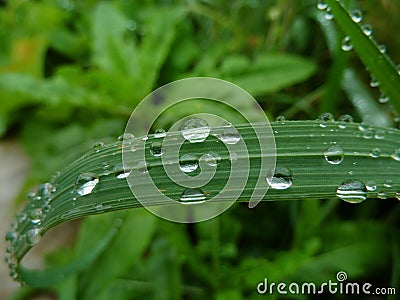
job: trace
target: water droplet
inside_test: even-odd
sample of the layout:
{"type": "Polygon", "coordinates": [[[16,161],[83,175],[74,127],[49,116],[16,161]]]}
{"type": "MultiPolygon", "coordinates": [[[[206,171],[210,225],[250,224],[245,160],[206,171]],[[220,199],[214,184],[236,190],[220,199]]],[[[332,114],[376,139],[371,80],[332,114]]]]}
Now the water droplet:
{"type": "Polygon", "coordinates": [[[206,197],[204,193],[201,190],[197,189],[193,189],[189,188],[185,190],[184,190],[180,197],[180,202],[183,204],[197,204],[204,203],[206,199],[206,197]]]}
{"type": "Polygon", "coordinates": [[[156,129],[155,134],[154,132],[154,137],[157,138],[164,138],[166,135],[166,131],[163,129],[156,129]]]}
{"type": "Polygon", "coordinates": [[[27,213],[23,211],[19,212],[18,212],[16,216],[17,222],[20,223],[24,222],[27,218],[27,213]]]}
{"type": "Polygon", "coordinates": [[[368,139],[370,139],[374,137],[374,133],[373,130],[369,129],[370,130],[364,131],[363,136],[363,138],[368,139]]]}
{"type": "Polygon", "coordinates": [[[389,99],[388,95],[387,97],[384,93],[381,93],[379,98],[378,101],[383,104],[384,104],[388,103],[390,99],[389,99]]]}
{"type": "Polygon", "coordinates": [[[135,138],[133,134],[129,133],[125,133],[123,134],[118,137],[118,141],[122,141],[129,142],[133,140],[135,138]]]}
{"type": "Polygon", "coordinates": [[[362,27],[361,27],[364,34],[369,37],[372,36],[373,31],[371,25],[369,24],[363,24],[362,27]]]}
{"type": "Polygon", "coordinates": [[[186,120],[181,129],[183,137],[187,140],[192,143],[203,142],[209,135],[211,131],[211,130],[208,124],[204,119],[198,118],[192,118],[187,120],[186,120]]]}
{"type": "Polygon", "coordinates": [[[46,204],[42,207],[43,213],[47,214],[45,213],[48,213],[51,209],[51,205],[47,204],[46,204]]]}
{"type": "Polygon", "coordinates": [[[231,161],[235,161],[239,158],[238,157],[237,153],[233,152],[231,153],[230,154],[230,159],[231,161]]]}
{"type": "Polygon", "coordinates": [[[94,173],[90,172],[86,172],[81,174],[77,176],[75,183],[76,192],[81,196],[84,196],[90,194],[99,182],[99,177],[94,173]]]}
{"type": "Polygon", "coordinates": [[[102,209],[103,207],[103,206],[100,202],[99,204],[95,204],[94,208],[95,208],[96,211],[98,211],[102,209]]]}
{"type": "Polygon", "coordinates": [[[31,223],[35,224],[39,224],[44,216],[43,217],[43,212],[41,208],[34,208],[30,213],[30,217],[31,223]]]}
{"type": "Polygon", "coordinates": [[[287,189],[292,186],[293,182],[293,177],[292,172],[288,169],[284,167],[276,167],[273,176],[272,175],[270,171],[270,173],[266,179],[270,187],[277,190],[283,190],[287,189]]]}
{"type": "Polygon", "coordinates": [[[318,0],[317,7],[319,10],[326,10],[328,8],[328,4],[323,0],[318,0]]]}
{"type": "Polygon", "coordinates": [[[148,167],[145,161],[139,161],[137,164],[137,171],[140,173],[147,173],[148,171],[148,167]]]}
{"type": "Polygon", "coordinates": [[[379,148],[373,148],[372,150],[371,148],[370,155],[372,158],[378,158],[381,154],[381,152],[379,148]]]}
{"type": "Polygon", "coordinates": [[[29,192],[28,194],[27,192],[27,196],[28,200],[33,201],[40,201],[41,199],[41,197],[37,194],[33,192],[29,192]]]}
{"type": "Polygon", "coordinates": [[[334,122],[334,116],[330,113],[324,113],[320,116],[321,124],[320,122],[320,127],[324,128],[327,127],[327,123],[330,122],[334,122]]]}
{"type": "Polygon", "coordinates": [[[153,141],[155,142],[152,142],[149,150],[151,154],[152,155],[156,157],[157,157],[161,156],[164,152],[164,150],[162,146],[162,143],[158,141],[153,141]]]}
{"type": "Polygon", "coordinates": [[[342,41],[341,49],[344,51],[351,51],[353,49],[353,45],[351,43],[350,37],[348,36],[346,36],[342,41]]]}
{"type": "Polygon", "coordinates": [[[368,182],[367,180],[366,187],[368,191],[375,191],[377,187],[375,182],[373,180],[369,180],[368,182]]]}
{"type": "Polygon", "coordinates": [[[384,139],[385,137],[385,131],[383,130],[377,130],[375,134],[375,139],[384,139]]]}
{"type": "Polygon", "coordinates": [[[17,239],[18,235],[16,231],[8,231],[6,234],[6,238],[5,236],[6,241],[9,241],[10,242],[17,239]]]}
{"type": "Polygon", "coordinates": [[[183,172],[188,173],[195,171],[198,167],[198,161],[196,157],[194,155],[190,154],[184,154],[180,159],[180,168],[183,172]]]}
{"type": "Polygon", "coordinates": [[[26,234],[26,240],[29,245],[32,246],[36,245],[40,240],[41,236],[40,235],[40,229],[38,228],[32,228],[34,229],[30,229],[26,234]]]}
{"type": "Polygon", "coordinates": [[[43,198],[51,198],[52,194],[56,191],[55,185],[54,187],[51,183],[43,183],[45,184],[41,184],[38,188],[38,194],[43,198]]]}
{"type": "Polygon", "coordinates": [[[350,203],[360,203],[366,200],[367,190],[366,186],[361,181],[354,179],[350,179],[345,181],[337,188],[336,193],[337,197],[341,198],[340,199],[350,203]]]}
{"type": "Polygon", "coordinates": [[[121,179],[127,178],[131,173],[131,170],[129,169],[125,169],[123,165],[123,163],[119,163],[114,166],[113,171],[115,174],[116,178],[121,179]]]}
{"type": "Polygon", "coordinates": [[[380,84],[378,80],[373,76],[371,76],[370,86],[373,87],[379,87],[380,84]]]}
{"type": "Polygon", "coordinates": [[[355,23],[358,23],[362,21],[363,15],[362,17],[362,12],[358,9],[352,9],[354,10],[350,10],[350,15],[352,19],[355,23]]]}
{"type": "Polygon", "coordinates": [[[398,200],[400,200],[400,192],[396,192],[396,194],[395,195],[398,200]]]}
{"type": "Polygon", "coordinates": [[[391,157],[397,161],[400,161],[400,149],[396,149],[392,152],[391,157]]]}
{"type": "Polygon", "coordinates": [[[377,196],[379,199],[383,199],[384,200],[388,198],[388,194],[385,192],[381,191],[379,192],[378,192],[377,196]]]}
{"type": "Polygon", "coordinates": [[[101,148],[102,148],[106,145],[103,142],[99,141],[94,143],[93,143],[91,147],[91,148],[95,150],[95,152],[99,152],[101,148]]]}
{"type": "Polygon", "coordinates": [[[233,127],[228,127],[230,128],[225,129],[223,133],[220,138],[220,140],[226,144],[236,144],[240,141],[241,137],[238,131],[233,127]]]}
{"type": "Polygon", "coordinates": [[[201,157],[208,165],[216,167],[217,165],[221,159],[221,158],[217,153],[213,152],[209,152],[201,157]]]}
{"type": "Polygon", "coordinates": [[[365,131],[369,129],[370,127],[369,125],[364,122],[361,122],[358,127],[359,130],[361,131],[365,131]]]}
{"type": "Polygon", "coordinates": [[[275,121],[278,122],[284,123],[286,120],[286,118],[284,116],[280,115],[281,116],[277,116],[275,121]]]}
{"type": "Polygon", "coordinates": [[[393,181],[390,179],[388,179],[384,181],[384,185],[385,187],[390,188],[393,186],[393,181]]]}
{"type": "Polygon", "coordinates": [[[346,114],[339,116],[339,128],[344,129],[346,128],[348,123],[352,123],[353,121],[353,117],[350,115],[346,114]]]}
{"type": "Polygon", "coordinates": [[[332,145],[334,146],[331,146],[324,151],[324,156],[326,161],[331,164],[339,164],[343,161],[344,157],[344,154],[343,149],[341,146],[337,145],[332,145]]]}
{"type": "Polygon", "coordinates": [[[137,23],[132,19],[130,19],[129,21],[128,19],[127,25],[127,29],[130,31],[135,31],[137,27],[137,23]]]}
{"type": "Polygon", "coordinates": [[[386,53],[386,46],[381,44],[382,45],[378,45],[378,47],[379,51],[383,54],[386,53]]]}
{"type": "Polygon", "coordinates": [[[334,16],[332,12],[330,7],[329,6],[326,10],[325,14],[324,15],[325,19],[329,21],[329,20],[333,20],[334,18],[334,16]]]}

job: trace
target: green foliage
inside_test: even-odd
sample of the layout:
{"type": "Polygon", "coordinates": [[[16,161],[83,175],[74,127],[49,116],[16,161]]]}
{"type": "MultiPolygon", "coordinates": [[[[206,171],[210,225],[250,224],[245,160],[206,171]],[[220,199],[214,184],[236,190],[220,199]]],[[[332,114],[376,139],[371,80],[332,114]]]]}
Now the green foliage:
{"type": "MultiPolygon", "coordinates": [[[[331,122],[325,129],[319,126],[320,121],[302,121],[275,123],[278,163],[291,169],[296,179],[293,189],[281,192],[269,190],[265,200],[287,200],[264,202],[251,211],[240,202],[216,219],[195,225],[174,224],[160,219],[139,208],[86,217],[81,223],[75,245],[68,249],[59,249],[46,257],[51,269],[44,271],[20,270],[22,277],[32,286],[20,288],[14,299],[49,289],[61,299],[260,299],[256,287],[265,277],[274,282],[325,282],[335,279],[337,271],[346,271],[350,281],[371,282],[374,286],[399,288],[400,276],[398,221],[400,216],[398,200],[377,199],[386,179],[394,180],[387,197],[394,198],[399,189],[397,162],[389,156],[399,146],[397,124],[392,121],[399,106],[398,76],[393,62],[379,51],[375,42],[365,36],[339,3],[329,0],[335,20],[328,22],[312,1],[156,1],[101,1],[42,0],[38,1],[10,1],[0,8],[0,134],[3,138],[14,137],[22,141],[32,161],[32,169],[22,195],[34,185],[47,180],[52,172],[62,169],[54,210],[41,226],[47,230],[63,221],[102,212],[138,206],[124,180],[116,180],[114,174],[105,175],[97,192],[73,206],[70,193],[77,175],[82,172],[101,172],[106,162],[112,166],[121,161],[119,145],[114,138],[123,132],[126,121],[136,104],[153,89],[177,79],[193,76],[214,76],[234,82],[254,95],[269,117],[284,115],[293,119],[314,119],[327,109],[336,116],[346,113],[372,125],[374,133],[384,130],[385,140],[357,137],[359,123],[349,124],[346,129],[338,129],[339,123],[331,122]],[[369,193],[371,199],[359,205],[346,204],[334,197],[337,186],[350,177],[349,169],[363,181],[374,179],[379,188],[369,193]],[[326,163],[322,154],[330,142],[336,142],[346,150],[343,164],[333,166],[326,163]],[[389,104],[378,104],[379,90],[368,87],[369,75],[358,59],[362,61],[381,84],[383,90],[390,99],[389,104]],[[74,158],[99,140],[106,142],[106,146],[72,162],[74,158]],[[345,35],[350,36],[356,55],[341,51],[341,41],[345,35]],[[370,157],[370,149],[379,147],[383,155],[378,160],[370,157]]],[[[392,41],[400,27],[394,17],[400,8],[396,1],[386,1],[385,6],[359,1],[346,1],[346,8],[362,6],[374,28],[384,27],[392,41]]],[[[308,295],[275,295],[270,299],[315,299],[308,295]]],[[[163,127],[173,124],[180,111],[165,117],[163,127]]],[[[399,45],[387,39],[389,53],[396,54],[399,45]]],[[[220,107],[207,103],[203,111],[221,111],[220,107]]],[[[21,258],[30,247],[24,244],[16,255],[21,258]]],[[[154,164],[155,175],[161,178],[160,165],[154,164]]],[[[181,193],[177,187],[173,187],[172,195],[181,193]]],[[[250,181],[245,192],[251,192],[253,188],[250,181]]],[[[222,156],[223,163],[230,158],[222,156]]]]}

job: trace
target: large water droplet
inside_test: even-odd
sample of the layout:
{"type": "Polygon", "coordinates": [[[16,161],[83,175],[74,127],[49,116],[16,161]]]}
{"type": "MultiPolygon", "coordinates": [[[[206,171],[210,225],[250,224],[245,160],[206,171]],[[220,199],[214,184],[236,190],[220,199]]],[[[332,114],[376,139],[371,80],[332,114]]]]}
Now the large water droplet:
{"type": "Polygon", "coordinates": [[[350,10],[350,15],[352,19],[355,23],[358,23],[362,21],[363,15],[362,17],[362,12],[358,9],[352,9],[354,10],[350,10]]]}
{"type": "Polygon", "coordinates": [[[381,152],[379,148],[373,148],[372,150],[371,148],[370,155],[372,158],[378,158],[381,154],[381,152]]]}
{"type": "Polygon", "coordinates": [[[30,217],[31,223],[35,224],[39,224],[44,216],[43,217],[43,212],[41,208],[34,208],[30,213],[30,217]]]}
{"type": "Polygon", "coordinates": [[[157,157],[161,156],[164,152],[164,150],[162,146],[162,143],[158,141],[155,141],[151,143],[149,151],[150,151],[150,154],[156,157],[157,157]]]}
{"type": "Polygon", "coordinates": [[[196,157],[194,155],[190,154],[184,154],[180,159],[180,168],[183,172],[188,173],[195,171],[198,167],[198,161],[196,157]]]}
{"type": "Polygon", "coordinates": [[[208,137],[211,131],[211,130],[208,124],[204,119],[198,118],[193,118],[186,120],[181,129],[183,137],[191,143],[202,142],[208,137]]]}
{"type": "Polygon", "coordinates": [[[266,177],[267,182],[271,188],[278,190],[283,190],[287,189],[292,186],[293,182],[293,177],[292,172],[288,169],[284,167],[276,167],[273,176],[271,175],[273,174],[269,174],[267,178],[266,177]]]}
{"type": "Polygon", "coordinates": [[[234,127],[230,127],[226,129],[225,129],[223,133],[220,138],[220,140],[226,144],[235,144],[239,142],[241,138],[241,137],[238,131],[234,127]]]}
{"type": "Polygon", "coordinates": [[[361,27],[364,34],[369,37],[372,36],[373,31],[371,25],[369,24],[363,24],[365,25],[361,25],[363,26],[361,27]]]}
{"type": "Polygon", "coordinates": [[[337,188],[336,194],[339,198],[349,203],[360,203],[366,200],[367,193],[367,189],[365,185],[361,181],[354,179],[350,179],[345,181],[337,188]]]}
{"type": "Polygon", "coordinates": [[[350,37],[348,36],[346,36],[342,41],[341,49],[344,51],[351,51],[353,49],[353,45],[351,43],[350,37]]]}
{"type": "Polygon", "coordinates": [[[318,0],[317,4],[317,8],[320,10],[326,10],[328,8],[328,4],[323,0],[318,0]]]}
{"type": "Polygon", "coordinates": [[[122,179],[126,178],[131,174],[131,170],[129,169],[124,168],[123,163],[119,163],[114,166],[113,171],[118,179],[122,179]]]}
{"type": "Polygon", "coordinates": [[[397,161],[400,161],[400,149],[396,149],[392,152],[391,157],[397,161]]]}
{"type": "Polygon", "coordinates": [[[80,195],[82,196],[90,194],[99,182],[99,177],[94,173],[90,172],[86,172],[81,174],[77,176],[75,183],[76,192],[80,195]]]}
{"type": "Polygon", "coordinates": [[[40,240],[41,236],[40,235],[40,229],[36,228],[32,229],[30,229],[26,234],[26,240],[29,245],[32,246],[36,245],[40,240]]]}
{"type": "Polygon", "coordinates": [[[184,190],[180,197],[180,202],[183,204],[197,204],[204,203],[206,199],[206,197],[204,193],[201,190],[197,189],[187,188],[189,189],[184,190]]]}
{"type": "Polygon", "coordinates": [[[331,164],[339,164],[343,161],[344,157],[344,152],[342,147],[338,145],[334,145],[329,147],[324,151],[324,156],[326,161],[331,164]]]}

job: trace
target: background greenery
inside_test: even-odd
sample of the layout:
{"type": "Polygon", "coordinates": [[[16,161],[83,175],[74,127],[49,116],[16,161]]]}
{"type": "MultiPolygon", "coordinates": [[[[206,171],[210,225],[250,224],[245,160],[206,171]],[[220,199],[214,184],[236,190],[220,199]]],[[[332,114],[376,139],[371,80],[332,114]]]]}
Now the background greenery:
{"type": "MultiPolygon", "coordinates": [[[[23,201],[25,192],[65,165],[65,157],[73,157],[100,139],[120,135],[132,110],[141,99],[155,88],[177,79],[195,76],[210,76],[226,79],[238,84],[254,95],[270,119],[282,114],[288,119],[316,119],[321,113],[329,111],[337,117],[342,114],[351,114],[356,121],[367,121],[375,125],[399,127],[390,104],[379,104],[380,90],[369,87],[370,75],[353,52],[344,52],[339,48],[344,34],[316,8],[316,1],[259,0],[213,1],[82,1],[62,0],[16,1],[3,2],[0,12],[0,135],[3,139],[18,138],[33,161],[27,182],[16,203],[23,201]]],[[[273,282],[324,282],[335,279],[338,271],[346,271],[351,281],[370,282],[379,287],[399,287],[400,277],[399,209],[397,200],[369,201],[356,206],[336,200],[265,202],[250,211],[245,204],[238,204],[215,220],[193,225],[175,224],[159,219],[140,209],[130,210],[124,217],[130,224],[122,239],[113,242],[94,266],[46,291],[24,288],[15,295],[17,299],[33,293],[48,293],[60,299],[206,299],[260,299],[265,297],[257,294],[256,285],[266,277],[273,282]]],[[[394,0],[375,0],[371,1],[348,1],[348,7],[360,7],[364,13],[364,23],[372,23],[375,37],[384,44],[393,61],[400,62],[400,40],[395,38],[400,27],[400,4],[394,0]]],[[[109,214],[85,219],[81,224],[75,247],[63,248],[48,256],[48,263],[57,265],[91,247],[102,233],[116,216],[109,214]]],[[[276,299],[315,299],[309,296],[276,297],[276,299]]],[[[373,299],[387,299],[376,295],[373,299]]]]}

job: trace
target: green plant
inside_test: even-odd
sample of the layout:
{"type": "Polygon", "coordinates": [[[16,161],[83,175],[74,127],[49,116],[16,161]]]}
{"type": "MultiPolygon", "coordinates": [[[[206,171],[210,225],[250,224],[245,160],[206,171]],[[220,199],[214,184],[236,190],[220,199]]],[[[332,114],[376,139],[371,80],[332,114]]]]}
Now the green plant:
{"type": "MultiPolygon", "coordinates": [[[[79,4],[79,12],[93,6],[91,17],[82,17],[71,33],[61,22],[68,22],[69,14],[54,9],[49,0],[27,6],[9,5],[8,10],[24,10],[28,16],[44,9],[54,10],[58,17],[47,21],[57,25],[42,38],[16,42],[45,48],[46,44],[78,62],[74,65],[60,66],[46,79],[40,78],[38,69],[25,71],[31,75],[7,73],[0,76],[4,104],[1,108],[3,124],[22,123],[22,135],[29,149],[46,172],[55,166],[49,154],[104,134],[115,135],[122,130],[122,118],[129,114],[130,105],[134,105],[157,84],[187,76],[211,75],[231,80],[252,92],[267,110],[267,95],[273,92],[274,104],[287,103],[286,116],[299,116],[303,110],[310,118],[319,111],[310,104],[325,91],[320,106],[339,113],[339,106],[329,93],[341,86],[342,73],[347,80],[343,84],[343,89],[365,118],[375,124],[353,123],[348,115],[335,122],[331,114],[324,114],[317,121],[279,121],[272,123],[277,145],[277,167],[284,167],[292,173],[278,175],[287,182],[287,189],[270,189],[264,200],[333,199],[325,202],[314,201],[266,204],[249,213],[239,203],[232,213],[196,226],[196,234],[185,234],[189,227],[158,220],[141,209],[114,212],[87,219],[80,230],[75,249],[61,250],[48,259],[56,265],[68,258],[72,258],[72,263],[46,271],[35,272],[19,270],[23,279],[32,286],[51,288],[66,299],[118,296],[119,299],[130,299],[151,291],[153,297],[159,299],[190,297],[204,298],[209,290],[218,299],[241,299],[246,295],[257,298],[255,286],[265,276],[272,280],[297,280],[323,282],[342,269],[356,277],[366,274],[372,258],[377,258],[371,269],[381,270],[389,264],[384,257],[393,254],[391,283],[394,287],[399,278],[397,252],[399,231],[389,234],[399,216],[399,208],[387,200],[388,211],[377,202],[355,207],[346,207],[346,219],[332,214],[339,207],[337,196],[352,202],[360,202],[367,198],[399,198],[400,184],[396,175],[400,157],[398,129],[391,128],[389,122],[394,111],[377,106],[369,97],[359,97],[367,92],[347,63],[348,55],[340,50],[340,35],[316,13],[335,58],[326,86],[315,90],[302,98],[296,95],[302,88],[295,88],[294,92],[277,93],[283,89],[308,78],[316,71],[315,61],[288,54],[263,54],[266,49],[258,44],[246,44],[246,38],[260,19],[254,18],[243,28],[237,25],[240,14],[255,13],[246,1],[239,1],[231,8],[232,18],[221,15],[225,4],[210,5],[195,3],[185,6],[174,4],[160,11],[150,0],[136,17],[148,35],[135,32],[133,38],[126,38],[125,24],[135,25],[121,12],[126,3],[79,4]],[[88,21],[92,27],[93,51],[91,59],[95,67],[85,72],[82,66],[89,50],[78,41],[85,40],[88,21]],[[6,118],[10,113],[30,108],[26,104],[41,106],[34,112],[42,118],[23,122],[6,118]],[[213,41],[207,37],[210,32],[231,42],[209,45],[207,55],[202,55],[196,45],[200,40],[213,41]],[[180,41],[176,36],[191,36],[194,27],[179,21],[188,16],[191,21],[205,24],[197,37],[180,41]],[[366,219],[378,207],[384,211],[377,221],[366,219]],[[279,247],[264,246],[277,241],[290,249],[279,255],[279,247]],[[286,225],[288,218],[293,232],[273,226],[275,222],[286,225]],[[158,13],[172,16],[165,25],[158,13]],[[76,112],[76,123],[65,125],[76,112]],[[92,116],[96,116],[96,122],[85,128],[92,116]],[[260,228],[271,236],[256,235],[260,228]],[[371,232],[369,237],[358,236],[363,231],[371,232]],[[252,214],[256,214],[260,224],[254,224],[252,214]],[[56,138],[51,133],[60,126],[56,138]],[[238,253],[246,253],[245,258],[240,259],[238,253]],[[165,27],[172,28],[163,36],[165,27]],[[172,55],[177,47],[180,55],[172,55]],[[285,214],[283,220],[274,215],[285,214]],[[266,78],[271,78],[268,85],[264,84],[266,78]],[[59,113],[61,106],[67,112],[59,113]]],[[[18,235],[26,234],[28,239],[11,241],[13,254],[18,260],[33,246],[46,231],[61,222],[89,215],[139,206],[122,175],[127,171],[120,168],[122,141],[96,144],[92,150],[66,167],[47,184],[41,185],[37,195],[32,195],[29,204],[19,216],[18,235]],[[76,192],[87,182],[90,191],[76,192]],[[50,206],[44,218],[42,206],[48,202],[50,206]],[[35,219],[41,219],[40,230],[35,230],[35,219]]],[[[355,50],[380,83],[394,109],[399,108],[400,96],[395,84],[400,80],[394,65],[362,31],[337,1],[326,1],[345,35],[349,36],[355,50]]],[[[270,30],[267,37],[277,48],[289,43],[278,31],[283,30],[295,34],[305,20],[292,20],[293,14],[282,22],[272,14],[291,8],[299,11],[308,7],[283,3],[258,4],[271,13],[270,30]]],[[[148,167],[154,181],[172,197],[180,197],[183,189],[167,181],[160,160],[149,156],[148,167]]],[[[249,124],[237,127],[251,152],[251,178],[256,177],[259,171],[257,142],[249,124]]],[[[229,170],[231,155],[221,148],[218,170],[223,178],[229,170]]],[[[196,143],[181,152],[199,153],[216,145],[211,138],[202,143],[196,143]]],[[[221,182],[213,182],[204,190],[211,196],[222,189],[221,182]]],[[[240,200],[246,201],[254,188],[254,181],[249,180],[240,200]]],[[[179,109],[158,125],[169,126],[179,113],[179,109]]],[[[146,142],[147,151],[157,137],[150,135],[146,142]]],[[[29,66],[33,69],[43,54],[43,49],[29,66]]],[[[301,49],[301,42],[292,37],[291,42],[301,49]]],[[[32,180],[43,176],[43,171],[32,175],[32,180]]],[[[143,142],[142,137],[132,140],[133,144],[143,142]]],[[[217,105],[200,109],[218,110],[217,105]]],[[[46,26],[38,24],[41,32],[46,26]]],[[[255,41],[260,38],[255,30],[255,41]]],[[[7,238],[14,240],[12,232],[7,238]]]]}

